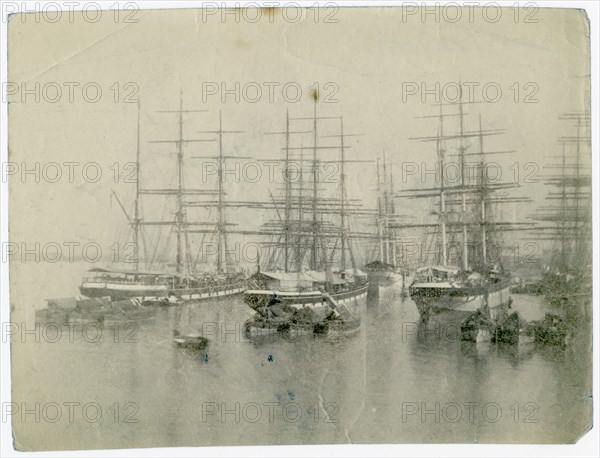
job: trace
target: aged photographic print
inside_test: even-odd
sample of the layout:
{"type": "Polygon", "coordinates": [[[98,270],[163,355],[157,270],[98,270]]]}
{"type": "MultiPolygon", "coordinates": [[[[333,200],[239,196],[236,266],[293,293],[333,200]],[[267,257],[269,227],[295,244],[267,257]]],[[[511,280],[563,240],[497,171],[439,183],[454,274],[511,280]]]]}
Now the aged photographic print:
{"type": "Polygon", "coordinates": [[[131,2],[2,3],[8,63],[2,86],[7,118],[7,148],[2,155],[3,223],[2,237],[3,293],[2,346],[10,346],[10,379],[2,401],[3,441],[25,452],[177,447],[367,444],[576,444],[593,429],[593,315],[593,207],[592,102],[591,17],[585,8],[529,3],[409,3],[393,6],[345,6],[337,3],[257,5],[184,2],[173,7],[131,2]]]}

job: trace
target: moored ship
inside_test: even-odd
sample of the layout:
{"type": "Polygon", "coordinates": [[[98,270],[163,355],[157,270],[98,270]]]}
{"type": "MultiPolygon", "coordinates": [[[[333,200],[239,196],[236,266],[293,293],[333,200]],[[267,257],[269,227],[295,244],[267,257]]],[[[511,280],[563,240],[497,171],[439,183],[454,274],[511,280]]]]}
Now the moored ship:
{"type": "Polygon", "coordinates": [[[356,269],[356,275],[347,276],[343,273],[341,275],[331,274],[328,279],[325,272],[314,271],[292,272],[258,272],[253,278],[256,289],[247,290],[244,295],[245,303],[258,313],[245,323],[245,333],[249,337],[282,333],[301,335],[308,333],[326,334],[334,330],[348,332],[356,330],[360,325],[360,310],[366,303],[368,284],[366,275],[356,269]]]}
{"type": "Polygon", "coordinates": [[[300,151],[300,179],[293,183],[291,179],[285,179],[284,197],[272,201],[280,220],[267,224],[261,233],[272,236],[270,256],[263,271],[258,260],[258,272],[249,279],[250,288],[244,293],[244,302],[257,313],[245,323],[245,336],[254,337],[276,333],[287,335],[328,335],[333,332],[354,333],[360,328],[361,310],[366,304],[368,285],[367,275],[357,269],[351,246],[352,233],[349,228],[348,218],[353,205],[347,198],[345,184],[345,137],[342,118],[318,117],[316,112],[317,94],[314,94],[314,113],[312,118],[294,118],[293,121],[311,121],[313,130],[291,131],[289,113],[286,119],[285,140],[285,170],[289,170],[292,150],[300,151]],[[319,153],[321,149],[337,149],[340,153],[340,161],[332,161],[340,164],[339,189],[333,191],[337,197],[321,196],[325,189],[319,178],[319,153]],[[291,134],[300,134],[312,133],[312,147],[292,146],[290,140],[291,134]],[[317,128],[324,129],[319,120],[331,120],[339,122],[339,130],[335,129],[333,134],[319,137],[317,128]],[[313,154],[307,181],[302,166],[302,150],[312,150],[313,154]],[[337,138],[337,144],[319,145],[318,138],[337,138]]]}
{"type": "Polygon", "coordinates": [[[364,270],[368,273],[369,280],[372,286],[392,286],[400,282],[403,298],[406,292],[406,284],[407,268],[402,255],[402,249],[399,245],[398,229],[400,220],[395,208],[392,163],[389,164],[389,175],[385,154],[384,153],[382,165],[377,157],[377,206],[375,220],[376,231],[375,244],[370,255],[371,261],[364,266],[364,270]]]}
{"type": "Polygon", "coordinates": [[[591,230],[592,226],[591,195],[592,180],[589,173],[591,150],[590,126],[591,118],[586,111],[561,114],[558,119],[572,123],[576,131],[571,135],[564,135],[559,138],[562,149],[561,156],[555,157],[561,161],[547,166],[554,173],[545,178],[545,182],[551,189],[546,197],[548,205],[539,209],[532,219],[543,224],[534,228],[533,236],[539,241],[547,241],[553,244],[552,255],[542,273],[542,278],[536,285],[537,292],[544,294],[549,303],[557,307],[564,307],[575,316],[582,316],[590,311],[572,309],[584,308],[582,302],[590,301],[592,279],[590,273],[592,269],[591,230]]]}
{"type": "Polygon", "coordinates": [[[96,268],[87,271],[80,286],[80,291],[82,295],[92,298],[101,297],[109,297],[114,300],[137,298],[147,301],[164,300],[199,300],[222,297],[242,293],[245,288],[245,280],[243,274],[224,275],[220,277],[211,275],[192,278],[171,273],[159,272],[125,271],[96,268]]]}
{"type": "Polygon", "coordinates": [[[436,143],[439,175],[439,188],[405,190],[414,198],[420,197],[438,199],[438,207],[434,212],[438,221],[433,224],[419,225],[424,228],[434,228],[435,248],[431,250],[438,262],[418,268],[409,289],[409,293],[424,321],[434,316],[443,321],[454,321],[463,322],[471,315],[477,314],[488,326],[499,326],[510,316],[510,275],[503,268],[500,250],[491,251],[499,247],[494,238],[500,231],[518,224],[497,221],[494,217],[493,206],[501,203],[526,201],[518,197],[491,197],[494,192],[517,187],[515,183],[492,183],[488,178],[485,157],[489,154],[509,153],[511,151],[489,151],[484,148],[483,137],[503,133],[498,130],[483,130],[480,117],[478,130],[466,131],[464,127],[463,101],[456,102],[458,113],[444,114],[440,104],[439,125],[437,135],[432,137],[421,137],[417,140],[436,143]],[[450,180],[445,175],[447,142],[453,142],[460,161],[458,165],[459,184],[450,184],[450,180]],[[444,118],[449,116],[458,117],[457,133],[444,134],[444,118]],[[475,176],[467,177],[466,156],[477,156],[475,176]],[[478,152],[467,153],[469,139],[477,140],[478,152]]]}
{"type": "MultiPolygon", "coordinates": [[[[128,211],[115,192],[112,193],[126,218],[132,234],[131,244],[135,249],[134,255],[127,258],[131,263],[124,268],[94,268],[86,272],[79,288],[82,295],[93,298],[106,297],[116,300],[136,298],[170,304],[181,301],[213,299],[241,294],[245,288],[245,275],[234,264],[228,254],[228,227],[234,225],[226,221],[225,208],[243,205],[234,201],[227,201],[223,183],[223,171],[226,159],[236,158],[223,150],[223,135],[240,132],[223,130],[221,115],[217,130],[198,131],[216,138],[184,139],[184,113],[195,113],[199,110],[183,110],[183,97],[178,110],[164,112],[178,115],[178,137],[174,140],[157,140],[150,143],[175,144],[175,184],[168,187],[142,186],[140,151],[140,109],[138,103],[138,127],[135,169],[135,198],[132,212],[128,211]],[[185,145],[199,142],[216,142],[218,146],[215,156],[193,156],[216,163],[216,189],[189,188],[186,184],[186,178],[194,180],[186,161],[185,145]],[[142,197],[163,196],[161,219],[143,217],[142,197]],[[211,244],[211,255],[215,256],[214,263],[206,261],[206,244],[211,244]],[[171,255],[173,248],[168,239],[170,234],[175,234],[175,250],[174,263],[171,255]],[[194,220],[189,215],[195,210],[200,212],[194,220]],[[194,239],[194,234],[202,234],[201,240],[194,239]],[[140,258],[141,254],[146,268],[142,269],[140,258]],[[168,213],[173,214],[172,218],[163,218],[168,213]],[[169,231],[165,241],[164,228],[169,231]],[[209,212],[208,218],[201,212],[209,212]],[[208,234],[210,240],[204,240],[208,234]]],[[[157,202],[146,202],[148,213],[156,212],[157,202]]]]}
{"type": "MultiPolygon", "coordinates": [[[[486,277],[477,272],[464,271],[457,267],[441,266],[425,266],[417,269],[414,281],[409,288],[410,297],[416,304],[420,314],[426,320],[432,315],[450,311],[456,320],[464,319],[469,315],[480,310],[493,321],[500,322],[508,316],[508,307],[510,303],[510,281],[509,277],[500,272],[490,272],[486,277]]],[[[447,315],[445,319],[452,320],[447,315]]]]}

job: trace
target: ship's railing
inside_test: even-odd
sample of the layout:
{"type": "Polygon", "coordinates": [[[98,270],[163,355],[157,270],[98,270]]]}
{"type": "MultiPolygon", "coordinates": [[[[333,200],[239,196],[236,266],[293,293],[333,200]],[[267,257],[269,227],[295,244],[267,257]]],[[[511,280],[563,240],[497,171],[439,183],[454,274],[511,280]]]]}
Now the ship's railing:
{"type": "Polygon", "coordinates": [[[138,284],[151,286],[154,285],[172,285],[172,280],[150,280],[146,281],[138,279],[129,279],[106,277],[84,277],[83,280],[84,283],[106,283],[122,285],[127,285],[138,284]]]}

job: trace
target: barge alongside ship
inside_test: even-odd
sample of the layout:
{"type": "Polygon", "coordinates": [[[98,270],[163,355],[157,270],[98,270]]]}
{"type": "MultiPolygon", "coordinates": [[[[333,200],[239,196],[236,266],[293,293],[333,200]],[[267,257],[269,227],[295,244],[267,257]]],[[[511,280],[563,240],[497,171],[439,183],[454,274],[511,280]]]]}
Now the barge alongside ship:
{"type": "Polygon", "coordinates": [[[249,288],[244,294],[245,303],[256,312],[245,324],[245,336],[250,337],[279,333],[284,335],[323,334],[327,335],[331,332],[355,332],[360,328],[361,311],[366,305],[368,286],[367,275],[357,269],[351,245],[351,239],[354,234],[350,231],[348,218],[354,204],[350,203],[347,196],[345,182],[346,149],[343,119],[339,117],[318,117],[316,111],[318,94],[314,93],[314,112],[312,117],[291,119],[300,122],[304,121],[312,123],[312,130],[290,130],[290,118],[287,114],[285,131],[278,133],[285,136],[285,170],[289,170],[292,151],[300,151],[300,167],[301,173],[293,188],[291,179],[286,179],[283,198],[271,199],[279,220],[266,224],[262,234],[272,236],[270,255],[266,264],[266,270],[262,271],[259,259],[257,273],[249,279],[249,288]],[[336,197],[323,197],[324,187],[319,178],[319,152],[323,149],[340,151],[339,168],[339,189],[332,191],[336,197]],[[291,134],[308,134],[312,134],[312,147],[292,146],[291,134]],[[309,180],[305,180],[302,162],[302,150],[312,151],[312,159],[309,164],[309,180]],[[333,132],[328,135],[319,136],[325,120],[334,121],[333,132]],[[335,138],[336,144],[319,144],[319,138],[335,138]]]}
{"type": "Polygon", "coordinates": [[[426,229],[433,228],[434,257],[439,264],[421,266],[416,272],[415,277],[409,288],[409,294],[416,304],[423,322],[434,316],[443,321],[465,322],[475,313],[490,326],[501,326],[510,317],[510,274],[504,270],[500,252],[492,253],[492,249],[498,247],[496,241],[498,233],[504,230],[517,228],[520,223],[500,222],[494,218],[493,207],[500,203],[529,201],[525,198],[492,195],[496,192],[518,187],[516,183],[491,182],[488,176],[486,156],[490,154],[510,153],[512,151],[490,151],[484,147],[483,138],[503,133],[495,129],[484,130],[479,117],[479,129],[467,131],[465,125],[462,96],[456,104],[459,113],[444,113],[441,104],[438,118],[439,124],[437,135],[430,137],[421,137],[416,140],[436,143],[439,187],[405,190],[403,195],[413,198],[437,199],[436,223],[417,225],[426,229]],[[459,159],[458,185],[451,182],[446,175],[446,152],[451,142],[459,159]],[[457,133],[444,134],[444,120],[450,116],[458,118],[457,133]],[[474,176],[468,176],[466,159],[468,155],[477,157],[474,176]],[[472,146],[477,147],[477,152],[466,152],[472,146]]]}

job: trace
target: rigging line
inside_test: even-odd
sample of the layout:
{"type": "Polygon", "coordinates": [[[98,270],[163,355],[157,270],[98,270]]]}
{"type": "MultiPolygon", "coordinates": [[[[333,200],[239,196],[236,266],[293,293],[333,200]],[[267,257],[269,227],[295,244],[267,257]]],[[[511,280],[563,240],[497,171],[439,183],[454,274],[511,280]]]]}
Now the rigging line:
{"type": "MultiPolygon", "coordinates": [[[[181,218],[183,223],[184,231],[185,254],[184,255],[184,271],[189,277],[190,273],[190,267],[191,261],[190,246],[189,233],[187,229],[187,208],[185,209],[179,209],[182,213],[181,218]]],[[[181,189],[184,190],[186,189],[185,180],[185,168],[181,173],[181,189]]]]}
{"type": "MultiPolygon", "coordinates": [[[[226,273],[230,273],[234,271],[235,263],[231,258],[231,254],[228,249],[228,235],[227,231],[222,231],[222,236],[224,245],[225,263],[226,273]]],[[[223,214],[223,224],[226,225],[226,218],[223,214]]]]}
{"type": "Polygon", "coordinates": [[[270,251],[270,257],[267,263],[268,269],[271,270],[275,270],[276,266],[275,265],[275,261],[276,257],[279,253],[278,254],[279,250],[275,249],[281,242],[282,235],[280,234],[277,239],[276,245],[273,245],[273,246],[270,251]]]}
{"type": "MultiPolygon", "coordinates": [[[[156,234],[155,239],[156,243],[155,244],[151,237],[150,239],[152,241],[153,249],[152,253],[150,257],[150,266],[155,266],[157,258],[159,255],[159,250],[161,246],[161,241],[163,237],[163,233],[165,229],[165,226],[160,226],[156,234]]],[[[167,206],[164,204],[162,214],[160,218],[161,222],[165,220],[165,215],[167,212],[167,206]]]]}
{"type": "MultiPolygon", "coordinates": [[[[158,261],[163,262],[164,259],[167,259],[168,243],[170,236],[171,232],[167,232],[166,237],[164,237],[164,232],[170,230],[170,226],[161,226],[158,232],[158,236],[154,256],[153,265],[156,261],[157,256],[158,257],[158,261]],[[166,238],[166,243],[161,244],[161,239],[166,238]],[[162,251],[160,251],[162,245],[162,251]]],[[[165,215],[167,212],[167,207],[166,204],[163,208],[163,212],[161,218],[162,221],[165,221],[165,215]]]]}
{"type": "MultiPolygon", "coordinates": [[[[350,259],[351,257],[351,263],[353,271],[354,274],[356,271],[356,263],[353,250],[351,247],[351,244],[354,243],[350,240],[348,244],[350,259]]],[[[352,221],[348,221],[349,226],[350,230],[353,230],[352,221]]]]}
{"type": "MultiPolygon", "coordinates": [[[[280,260],[282,256],[282,250],[274,250],[273,252],[275,255],[275,259],[273,260],[272,269],[277,270],[280,268],[280,260]]],[[[280,238],[281,240],[281,235],[280,238]]]]}
{"type": "MultiPolygon", "coordinates": [[[[199,248],[195,263],[197,263],[200,255],[204,253],[204,247],[206,236],[209,236],[210,238],[208,242],[212,244],[217,243],[218,245],[218,239],[217,234],[219,230],[218,224],[216,224],[211,232],[204,232],[202,236],[201,242],[201,246],[199,248]]],[[[211,270],[207,269],[203,259],[201,263],[206,268],[202,271],[204,272],[211,270]]],[[[211,218],[212,210],[211,208],[209,211],[209,219],[211,218]]],[[[219,250],[219,247],[217,247],[217,254],[219,250]]],[[[205,260],[208,261],[208,259],[205,260]]]]}
{"type": "Polygon", "coordinates": [[[152,240],[146,229],[142,225],[141,229],[142,237],[142,242],[144,246],[144,261],[145,269],[148,270],[152,270],[151,267],[152,265],[151,260],[148,256],[149,250],[148,252],[147,244],[153,245],[152,244],[152,240]]]}
{"type": "MultiPolygon", "coordinates": [[[[196,268],[200,256],[203,252],[205,240],[207,233],[203,233],[202,236],[199,249],[198,248],[198,253],[195,259],[194,264],[194,268],[196,268]]],[[[212,208],[209,208],[208,220],[210,221],[211,219],[212,212],[212,208]]]]}
{"type": "Polygon", "coordinates": [[[329,270],[330,268],[333,264],[334,259],[333,259],[335,255],[338,250],[337,247],[340,240],[341,239],[337,238],[334,247],[332,248],[330,256],[327,257],[328,266],[327,264],[326,266],[329,270]]]}
{"type": "MultiPolygon", "coordinates": [[[[147,257],[148,252],[147,250],[146,239],[143,234],[143,228],[139,228],[143,251],[144,266],[145,270],[148,270],[147,257]]],[[[139,210],[138,217],[143,220],[144,211],[142,198],[138,203],[138,212],[139,210]]],[[[138,259],[138,266],[141,255],[142,256],[139,245],[135,248],[137,249],[136,255],[138,259]]],[[[139,244],[139,239],[137,243],[139,244]]]]}
{"type": "MultiPolygon", "coordinates": [[[[140,233],[143,247],[144,257],[144,266],[147,271],[149,268],[149,259],[148,243],[151,243],[151,240],[149,240],[149,233],[145,230],[144,226],[140,226],[140,233]]],[[[139,206],[139,211],[142,219],[143,219],[144,211],[143,201],[140,199],[139,206]]],[[[136,247],[137,251],[138,261],[141,254],[139,251],[139,247],[136,247]]]]}

